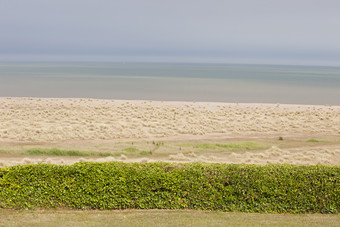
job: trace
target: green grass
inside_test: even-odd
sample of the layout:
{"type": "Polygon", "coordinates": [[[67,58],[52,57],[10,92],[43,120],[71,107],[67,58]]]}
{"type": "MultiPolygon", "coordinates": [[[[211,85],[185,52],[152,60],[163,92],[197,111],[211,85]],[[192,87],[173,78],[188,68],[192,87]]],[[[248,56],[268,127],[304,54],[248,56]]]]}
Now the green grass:
{"type": "Polygon", "coordinates": [[[124,151],[129,152],[136,152],[139,150],[137,148],[133,147],[128,147],[124,149],[124,151]]]}
{"type": "Polygon", "coordinates": [[[96,152],[86,151],[70,150],[66,150],[55,148],[33,148],[20,153],[23,155],[42,156],[100,156],[105,157],[110,156],[114,156],[114,153],[108,152],[96,152]]]}
{"type": "Polygon", "coordinates": [[[69,227],[78,226],[82,227],[93,226],[115,226],[132,227],[136,226],[140,227],[156,226],[160,227],[181,226],[236,226],[304,226],[310,227],[313,226],[339,226],[340,220],[340,215],[308,214],[293,215],[287,214],[258,214],[250,213],[206,211],[184,210],[123,210],[119,211],[69,210],[56,210],[52,209],[36,210],[16,210],[0,209],[0,226],[28,226],[43,227],[62,226],[69,227]]]}
{"type": "Polygon", "coordinates": [[[7,150],[2,150],[1,148],[0,153],[1,154],[9,154],[13,153],[13,151],[7,150]]]}
{"type": "Polygon", "coordinates": [[[221,149],[231,151],[238,151],[251,150],[255,150],[264,149],[268,147],[268,146],[262,143],[258,142],[237,142],[233,143],[205,143],[195,144],[194,146],[195,148],[206,149],[221,149]]]}
{"type": "Polygon", "coordinates": [[[326,140],[322,140],[314,139],[310,139],[305,142],[315,143],[326,142],[329,142],[326,140]]]}
{"type": "MultiPolygon", "coordinates": [[[[86,157],[90,156],[97,157],[106,157],[110,156],[117,157],[121,155],[125,155],[131,157],[143,156],[147,156],[152,155],[152,151],[148,151],[144,150],[139,152],[138,148],[132,147],[127,147],[129,148],[125,148],[123,151],[111,152],[96,152],[88,151],[70,150],[66,150],[55,148],[32,148],[27,150],[20,153],[21,155],[40,156],[73,156],[86,157]]],[[[7,152],[3,151],[2,153],[9,153],[11,152],[7,152]]]]}
{"type": "Polygon", "coordinates": [[[140,155],[145,156],[147,156],[152,155],[152,151],[146,151],[144,150],[140,152],[140,155]]]}

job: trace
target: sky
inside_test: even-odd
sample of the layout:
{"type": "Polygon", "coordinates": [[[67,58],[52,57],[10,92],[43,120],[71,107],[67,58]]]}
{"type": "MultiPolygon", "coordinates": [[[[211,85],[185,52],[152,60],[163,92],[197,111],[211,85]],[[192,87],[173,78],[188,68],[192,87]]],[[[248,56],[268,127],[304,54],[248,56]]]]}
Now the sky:
{"type": "Polygon", "coordinates": [[[340,65],[340,0],[198,0],[0,0],[0,61],[132,61],[195,62],[270,64],[340,65]]]}

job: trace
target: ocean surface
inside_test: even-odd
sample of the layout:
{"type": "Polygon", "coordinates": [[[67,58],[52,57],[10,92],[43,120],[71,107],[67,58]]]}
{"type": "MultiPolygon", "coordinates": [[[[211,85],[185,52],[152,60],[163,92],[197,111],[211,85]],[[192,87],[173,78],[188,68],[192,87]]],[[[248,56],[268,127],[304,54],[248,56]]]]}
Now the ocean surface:
{"type": "Polygon", "coordinates": [[[304,104],[331,105],[340,105],[340,67],[302,66],[255,65],[208,64],[148,63],[0,63],[0,97],[77,97],[113,99],[153,100],[176,101],[209,101],[218,102],[304,104]]]}

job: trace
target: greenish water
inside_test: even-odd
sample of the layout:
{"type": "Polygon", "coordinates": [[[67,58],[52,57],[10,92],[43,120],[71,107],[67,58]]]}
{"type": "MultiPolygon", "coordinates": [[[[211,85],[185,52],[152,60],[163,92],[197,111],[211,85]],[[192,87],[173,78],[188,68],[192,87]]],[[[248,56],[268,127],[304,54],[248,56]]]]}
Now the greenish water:
{"type": "Polygon", "coordinates": [[[340,67],[292,66],[258,65],[197,64],[132,63],[4,63],[0,63],[0,96],[35,97],[78,97],[120,99],[174,100],[179,101],[206,101],[229,102],[251,102],[278,103],[334,105],[340,105],[340,67]]]}

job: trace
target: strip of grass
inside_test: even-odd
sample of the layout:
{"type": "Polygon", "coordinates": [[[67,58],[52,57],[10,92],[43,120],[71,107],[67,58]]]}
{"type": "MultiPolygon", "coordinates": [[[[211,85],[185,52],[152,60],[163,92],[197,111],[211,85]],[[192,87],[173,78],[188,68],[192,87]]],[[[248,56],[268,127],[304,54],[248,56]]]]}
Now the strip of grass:
{"type": "Polygon", "coordinates": [[[322,140],[314,139],[310,139],[305,142],[315,143],[328,142],[327,140],[322,140]]]}
{"type": "Polygon", "coordinates": [[[5,150],[0,150],[0,154],[9,154],[13,153],[13,151],[5,150]]]}
{"type": "Polygon", "coordinates": [[[190,209],[277,213],[338,213],[340,209],[340,166],[328,166],[264,165],[209,164],[199,163],[124,163],[120,162],[100,163],[82,162],[70,166],[45,164],[16,166],[0,168],[0,208],[54,208],[58,207],[84,209],[190,209]]]}
{"type": "Polygon", "coordinates": [[[219,212],[187,210],[130,210],[108,211],[84,210],[83,211],[67,209],[59,210],[60,209],[29,210],[20,210],[0,209],[0,226],[34,226],[38,227],[55,226],[107,226],[128,227],[153,226],[162,227],[185,226],[203,227],[210,226],[218,227],[233,226],[283,226],[285,227],[290,226],[294,227],[299,226],[315,227],[324,226],[339,226],[340,220],[340,215],[310,214],[290,215],[292,214],[269,214],[230,212],[219,212]]]}
{"type": "Polygon", "coordinates": [[[132,147],[128,147],[129,148],[125,148],[123,151],[113,152],[94,152],[88,151],[70,150],[66,150],[55,148],[33,148],[20,153],[22,154],[20,155],[42,156],[73,156],[86,157],[90,156],[99,157],[106,157],[110,156],[117,157],[123,155],[130,157],[148,156],[152,155],[152,151],[140,151],[136,148],[132,147]]]}
{"type": "Polygon", "coordinates": [[[137,148],[133,147],[128,147],[123,150],[127,152],[133,152],[131,153],[139,151],[137,148]]]}
{"type": "Polygon", "coordinates": [[[140,152],[140,155],[144,156],[148,156],[152,155],[152,151],[148,151],[144,150],[140,152]]]}
{"type": "Polygon", "coordinates": [[[88,156],[101,156],[103,157],[114,156],[114,153],[106,152],[94,152],[88,151],[68,150],[64,150],[56,148],[33,148],[20,153],[23,155],[42,156],[88,156]]]}
{"type": "Polygon", "coordinates": [[[237,151],[252,150],[256,150],[268,148],[268,146],[262,143],[256,142],[237,142],[233,143],[209,143],[205,143],[195,144],[194,146],[195,148],[206,149],[220,149],[232,151],[237,151]]]}

